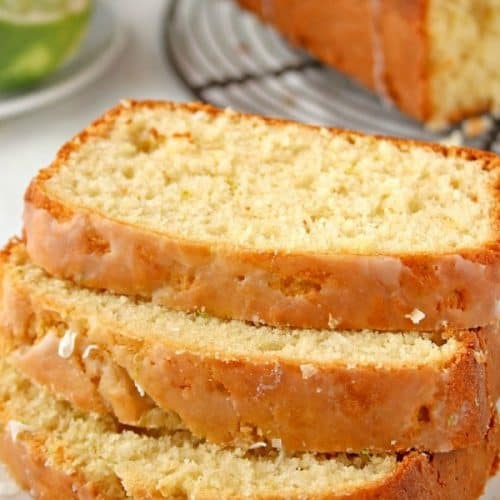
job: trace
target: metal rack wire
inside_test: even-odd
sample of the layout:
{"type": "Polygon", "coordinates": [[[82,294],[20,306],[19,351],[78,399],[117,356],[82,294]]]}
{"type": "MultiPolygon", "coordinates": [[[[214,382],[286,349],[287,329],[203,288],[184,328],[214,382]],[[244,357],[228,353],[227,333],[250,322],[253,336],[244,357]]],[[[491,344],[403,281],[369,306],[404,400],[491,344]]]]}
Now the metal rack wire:
{"type": "MultiPolygon", "coordinates": [[[[237,110],[293,119],[305,122],[350,128],[374,133],[428,140],[440,140],[453,129],[443,134],[433,133],[393,108],[383,103],[374,95],[340,73],[319,63],[300,50],[294,49],[275,31],[262,23],[254,16],[241,10],[233,0],[173,0],[166,16],[164,37],[168,57],[179,77],[197,99],[237,110]]],[[[480,136],[464,141],[469,146],[500,151],[500,119],[493,119],[493,126],[480,136]]]]}

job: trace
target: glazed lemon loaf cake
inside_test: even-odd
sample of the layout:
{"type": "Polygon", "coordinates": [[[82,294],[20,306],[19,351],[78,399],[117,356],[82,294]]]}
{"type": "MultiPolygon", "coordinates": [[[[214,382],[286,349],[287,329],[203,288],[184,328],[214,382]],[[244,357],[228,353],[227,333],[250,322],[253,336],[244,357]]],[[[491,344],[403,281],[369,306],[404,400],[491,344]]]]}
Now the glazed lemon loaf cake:
{"type": "Polygon", "coordinates": [[[496,0],[411,0],[402,2],[397,0],[364,0],[354,2],[350,0],[238,0],[240,5],[258,14],[262,19],[275,27],[297,46],[304,48],[322,61],[350,75],[407,113],[420,120],[441,126],[461,119],[470,115],[500,108],[500,57],[498,53],[498,42],[500,35],[500,3],[496,0]]]}
{"type": "Polygon", "coordinates": [[[495,155],[469,150],[381,138],[234,113],[202,105],[127,101],[104,115],[61,149],[52,165],[38,174],[25,195],[24,232],[31,259],[54,275],[68,278],[84,286],[147,298],[175,309],[206,312],[215,316],[276,325],[323,329],[436,330],[447,327],[468,328],[492,324],[500,318],[500,272],[498,187],[500,160],[495,155]]]}
{"type": "Polygon", "coordinates": [[[486,436],[500,390],[500,374],[496,368],[500,359],[500,333],[497,325],[472,331],[435,333],[403,332],[398,333],[295,330],[266,327],[172,311],[153,304],[107,293],[81,289],[67,281],[53,278],[29,261],[22,243],[12,242],[1,262],[0,320],[3,330],[0,339],[11,363],[23,374],[84,410],[117,417],[122,423],[141,427],[182,429],[185,424],[192,432],[213,442],[238,444],[250,447],[276,447],[294,451],[397,450],[415,449],[446,451],[479,443],[486,436]]]}
{"type": "Polygon", "coordinates": [[[296,499],[306,498],[351,499],[471,499],[480,495],[488,475],[496,470],[497,436],[493,428],[486,440],[474,447],[445,454],[430,455],[414,452],[398,455],[343,454],[327,455],[299,454],[287,455],[281,451],[258,448],[252,450],[221,448],[195,438],[186,431],[169,431],[155,435],[130,431],[118,425],[113,419],[88,415],[71,408],[69,404],[56,400],[44,389],[33,385],[0,360],[0,456],[21,486],[31,491],[35,498],[59,500],[78,499],[109,499],[180,498],[203,499],[215,498],[296,499]]]}

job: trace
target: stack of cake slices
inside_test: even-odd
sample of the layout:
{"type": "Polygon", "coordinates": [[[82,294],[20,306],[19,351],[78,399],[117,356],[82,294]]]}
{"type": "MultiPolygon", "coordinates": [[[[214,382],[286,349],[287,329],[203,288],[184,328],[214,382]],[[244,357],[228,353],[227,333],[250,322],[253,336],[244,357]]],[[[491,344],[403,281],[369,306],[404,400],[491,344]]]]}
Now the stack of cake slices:
{"type": "Polygon", "coordinates": [[[471,499],[479,497],[489,476],[496,472],[499,444],[495,408],[500,389],[500,276],[499,213],[500,159],[482,152],[370,136],[235,113],[197,104],[127,101],[105,114],[62,148],[53,163],[37,175],[26,192],[23,239],[12,239],[0,256],[1,347],[0,376],[0,456],[20,484],[38,498],[200,498],[471,499]]]}

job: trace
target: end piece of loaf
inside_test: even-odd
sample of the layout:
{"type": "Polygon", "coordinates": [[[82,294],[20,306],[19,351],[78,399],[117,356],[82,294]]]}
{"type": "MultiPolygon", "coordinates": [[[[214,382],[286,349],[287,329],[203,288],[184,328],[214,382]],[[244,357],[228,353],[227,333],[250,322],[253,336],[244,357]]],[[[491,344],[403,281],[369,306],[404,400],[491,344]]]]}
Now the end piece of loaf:
{"type": "Polygon", "coordinates": [[[121,428],[113,419],[87,415],[71,408],[69,404],[55,400],[46,390],[36,387],[1,360],[0,365],[0,459],[4,461],[21,486],[29,490],[38,498],[64,499],[187,498],[216,498],[297,499],[301,498],[366,500],[379,498],[399,500],[403,498],[425,500],[450,498],[467,499],[479,496],[489,475],[496,468],[497,436],[494,429],[483,443],[475,447],[446,454],[429,455],[413,452],[401,455],[319,455],[307,454],[287,455],[281,452],[258,449],[250,450],[221,448],[196,439],[185,431],[169,432],[154,437],[121,428]]]}
{"type": "Polygon", "coordinates": [[[140,427],[182,429],[183,424],[198,435],[218,443],[237,443],[249,447],[258,443],[294,451],[399,450],[416,449],[443,452],[480,443],[486,435],[500,390],[500,374],[496,368],[500,359],[500,333],[497,325],[472,331],[447,331],[443,333],[316,331],[271,328],[173,311],[151,303],[80,288],[69,282],[53,278],[29,261],[23,244],[13,241],[4,254],[0,269],[0,318],[3,330],[0,337],[11,363],[22,373],[84,410],[115,416],[123,423],[140,427]]]}
{"type": "Polygon", "coordinates": [[[239,0],[239,4],[255,13],[275,27],[296,45],[306,49],[317,58],[355,78],[374,91],[384,100],[391,102],[410,115],[435,126],[443,126],[472,115],[500,108],[500,76],[498,52],[498,34],[500,30],[500,7],[497,0],[438,0],[402,2],[398,0],[372,0],[368,1],[336,0],[331,1],[317,0],[300,1],[280,0],[239,0]]]}
{"type": "Polygon", "coordinates": [[[483,327],[500,319],[499,159],[492,154],[375,137],[222,111],[205,105],[158,102],[126,102],[106,114],[61,149],[53,164],[35,178],[25,196],[24,230],[28,251],[33,261],[55,275],[69,278],[85,286],[145,297],[179,310],[203,310],[213,315],[275,325],[317,328],[400,330],[483,327]]]}

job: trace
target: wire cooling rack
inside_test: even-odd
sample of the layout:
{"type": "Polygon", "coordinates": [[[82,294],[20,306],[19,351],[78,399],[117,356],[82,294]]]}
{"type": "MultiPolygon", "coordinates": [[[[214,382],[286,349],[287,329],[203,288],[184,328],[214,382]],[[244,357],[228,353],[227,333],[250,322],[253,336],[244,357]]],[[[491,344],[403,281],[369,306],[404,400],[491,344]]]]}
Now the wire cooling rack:
{"type": "MultiPolygon", "coordinates": [[[[310,123],[343,127],[381,134],[438,141],[455,131],[455,135],[460,132],[460,125],[441,134],[433,133],[386,104],[374,95],[340,73],[321,64],[302,51],[294,49],[275,31],[258,20],[255,16],[240,9],[234,0],[173,0],[167,12],[164,37],[168,56],[179,77],[197,99],[223,107],[278,117],[283,117],[310,123]]],[[[500,120],[490,117],[491,127],[476,138],[460,137],[469,146],[500,151],[500,120]]]]}

